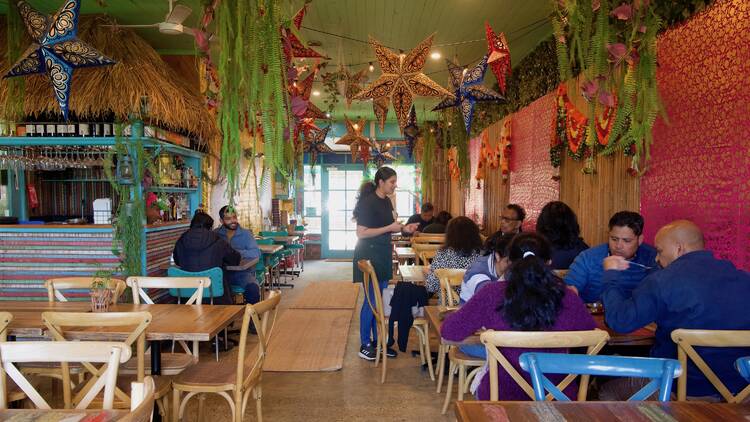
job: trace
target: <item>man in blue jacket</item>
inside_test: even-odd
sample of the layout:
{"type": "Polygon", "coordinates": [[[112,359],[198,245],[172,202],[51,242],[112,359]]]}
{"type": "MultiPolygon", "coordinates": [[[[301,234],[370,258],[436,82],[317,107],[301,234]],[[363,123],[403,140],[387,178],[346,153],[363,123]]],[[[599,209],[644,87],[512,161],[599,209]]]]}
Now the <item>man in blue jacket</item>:
{"type": "Polygon", "coordinates": [[[639,213],[628,211],[621,211],[614,214],[609,221],[609,237],[608,242],[589,249],[582,252],[576,257],[564,279],[565,283],[574,288],[584,302],[591,303],[601,301],[603,269],[603,260],[609,256],[619,256],[633,264],[619,277],[618,281],[626,292],[630,292],[650,273],[656,269],[655,257],[656,253],[655,249],[649,245],[643,243],[643,235],[644,219],[639,213]]]}
{"type": "MultiPolygon", "coordinates": [[[[260,250],[251,231],[240,227],[237,217],[236,211],[228,206],[225,206],[220,209],[219,214],[222,226],[216,230],[217,235],[224,239],[231,245],[233,249],[240,253],[243,261],[255,259],[259,259],[261,255],[260,250]]],[[[228,271],[229,283],[234,286],[240,286],[244,288],[244,294],[245,302],[253,304],[259,302],[260,298],[260,291],[255,279],[255,266],[252,266],[247,269],[242,271],[228,271]]]]}
{"type": "MultiPolygon", "coordinates": [[[[662,227],[656,236],[657,261],[663,269],[648,276],[632,293],[623,288],[620,281],[630,266],[628,261],[619,256],[609,256],[604,263],[604,290],[602,295],[606,321],[609,327],[618,332],[631,332],[652,322],[656,323],[655,343],[651,351],[652,356],[662,358],[677,358],[677,347],[671,338],[671,332],[677,328],[719,330],[750,330],[750,314],[747,303],[750,293],[750,274],[737,269],[730,261],[715,258],[711,252],[704,249],[704,240],[701,230],[691,221],[679,220],[662,227]]],[[[732,365],[738,357],[750,355],[750,348],[716,348],[698,347],[697,352],[731,392],[735,394],[747,385],[732,365]]],[[[689,360],[687,395],[694,397],[712,396],[718,399],[718,392],[696,366],[689,360]]]]}

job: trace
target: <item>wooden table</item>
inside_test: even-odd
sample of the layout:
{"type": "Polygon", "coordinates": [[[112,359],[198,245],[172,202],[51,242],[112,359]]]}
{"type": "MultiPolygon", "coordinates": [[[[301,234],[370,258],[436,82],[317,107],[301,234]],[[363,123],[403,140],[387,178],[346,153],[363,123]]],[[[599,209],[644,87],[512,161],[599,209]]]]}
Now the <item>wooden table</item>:
{"type": "Polygon", "coordinates": [[[243,259],[238,265],[234,266],[226,266],[226,270],[231,271],[244,271],[257,264],[259,260],[259,258],[255,258],[253,259],[243,259]]]}
{"type": "Polygon", "coordinates": [[[0,420],[5,421],[31,422],[35,421],[54,422],[93,422],[91,421],[101,422],[114,421],[119,420],[130,413],[126,410],[104,410],[98,409],[76,410],[50,409],[0,409],[0,420]]]}
{"type": "Polygon", "coordinates": [[[293,243],[299,240],[301,236],[294,235],[291,235],[287,236],[279,236],[263,237],[259,237],[259,239],[269,239],[267,238],[273,239],[276,243],[284,245],[293,243]]]}
{"type": "Polygon", "coordinates": [[[415,251],[410,247],[396,247],[395,250],[399,260],[399,263],[407,259],[414,259],[416,255],[415,256],[415,251]]]}
{"type": "Polygon", "coordinates": [[[399,265],[399,271],[401,275],[401,279],[406,282],[411,282],[417,284],[422,284],[425,282],[425,278],[424,269],[429,267],[428,266],[416,265],[399,265]]]}
{"type": "Polygon", "coordinates": [[[666,403],[652,402],[505,402],[456,401],[456,411],[457,421],[464,422],[543,421],[625,421],[642,422],[665,421],[747,421],[750,417],[750,404],[737,404],[694,402],[670,402],[666,403]]]}
{"type": "Polygon", "coordinates": [[[67,312],[88,312],[92,309],[90,302],[58,302],[36,301],[10,301],[2,302],[1,306],[3,310],[12,313],[14,317],[9,325],[7,334],[10,336],[23,337],[43,337],[45,328],[41,321],[41,313],[46,311],[67,312]]]}
{"type": "MultiPolygon", "coordinates": [[[[654,338],[654,331],[649,328],[643,328],[627,334],[622,334],[614,332],[605,325],[603,315],[593,315],[598,327],[610,333],[610,338],[607,344],[621,346],[640,346],[653,344],[654,338]]],[[[479,335],[476,334],[467,338],[460,342],[454,342],[441,338],[440,331],[443,320],[440,314],[446,311],[446,308],[441,306],[424,306],[424,313],[429,322],[430,328],[443,344],[480,344],[479,335]]]]}
{"type": "Polygon", "coordinates": [[[258,246],[262,253],[267,255],[276,253],[282,250],[283,249],[283,245],[272,245],[260,244],[262,245],[258,245],[258,246]]]}

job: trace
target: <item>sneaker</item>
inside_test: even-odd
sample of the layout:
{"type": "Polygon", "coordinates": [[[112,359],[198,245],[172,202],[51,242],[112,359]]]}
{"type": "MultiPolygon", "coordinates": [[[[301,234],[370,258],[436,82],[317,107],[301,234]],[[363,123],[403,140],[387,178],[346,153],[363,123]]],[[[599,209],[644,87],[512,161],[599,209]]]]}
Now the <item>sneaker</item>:
{"type": "Polygon", "coordinates": [[[393,358],[397,357],[398,353],[393,349],[389,347],[387,347],[386,350],[386,356],[389,358],[393,358]]]}
{"type": "Polygon", "coordinates": [[[358,354],[360,358],[370,361],[374,361],[376,358],[376,351],[374,347],[372,346],[367,345],[362,345],[358,354]]]}

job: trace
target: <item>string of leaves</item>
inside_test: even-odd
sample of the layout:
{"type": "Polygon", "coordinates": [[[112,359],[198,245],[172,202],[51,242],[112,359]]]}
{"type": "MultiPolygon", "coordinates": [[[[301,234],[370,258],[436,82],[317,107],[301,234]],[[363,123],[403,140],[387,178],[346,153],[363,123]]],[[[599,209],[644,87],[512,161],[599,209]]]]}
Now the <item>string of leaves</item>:
{"type": "MultiPolygon", "coordinates": [[[[8,2],[8,13],[6,14],[7,30],[6,43],[7,41],[5,63],[10,64],[15,63],[22,51],[22,37],[24,30],[20,16],[15,2],[8,2]]],[[[23,117],[23,112],[25,93],[25,89],[24,78],[9,78],[4,81],[8,84],[8,90],[3,107],[3,112],[4,118],[10,121],[17,121],[23,117]]]]}
{"type": "Polygon", "coordinates": [[[286,101],[285,68],[279,31],[282,21],[279,0],[225,0],[220,2],[217,12],[217,34],[220,46],[220,54],[217,72],[220,82],[219,96],[220,104],[218,115],[220,128],[223,134],[221,165],[221,171],[227,178],[227,199],[232,207],[235,202],[235,195],[240,185],[240,163],[243,153],[240,136],[244,128],[248,128],[258,136],[263,134],[265,163],[286,178],[290,176],[295,154],[293,146],[284,139],[289,126],[288,106],[286,101]]]}
{"type": "Polygon", "coordinates": [[[423,144],[422,160],[419,164],[421,167],[421,184],[423,195],[432,185],[434,161],[432,159],[435,155],[436,144],[435,127],[431,122],[423,131],[423,136],[422,140],[423,144]]]}

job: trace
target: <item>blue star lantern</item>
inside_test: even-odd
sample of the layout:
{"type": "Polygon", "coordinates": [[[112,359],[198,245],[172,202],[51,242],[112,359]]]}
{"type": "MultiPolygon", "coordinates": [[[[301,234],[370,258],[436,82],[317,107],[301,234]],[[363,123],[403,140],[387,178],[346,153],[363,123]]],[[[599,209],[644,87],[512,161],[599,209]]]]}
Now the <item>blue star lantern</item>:
{"type": "Polygon", "coordinates": [[[506,99],[496,92],[482,85],[483,80],[487,67],[488,56],[486,54],[479,63],[472,69],[465,69],[458,65],[447,59],[446,60],[450,74],[450,82],[455,94],[455,99],[447,98],[433,108],[433,111],[453,107],[457,107],[461,110],[467,133],[467,135],[470,131],[473,115],[474,107],[477,101],[503,101],[506,99]]]}
{"type": "Polygon", "coordinates": [[[20,14],[24,21],[28,32],[35,42],[29,46],[22,56],[11,68],[4,77],[11,77],[42,73],[46,73],[51,81],[56,99],[67,121],[69,108],[68,107],[71,87],[73,68],[108,65],[116,63],[111,59],[105,56],[90,45],[77,38],[77,29],[80,5],[80,0],[68,0],[53,17],[42,14],[23,1],[17,3],[20,14]]]}
{"type": "Polygon", "coordinates": [[[406,126],[404,128],[404,136],[407,142],[408,148],[409,157],[412,157],[416,142],[417,138],[419,135],[419,128],[417,122],[415,107],[412,106],[407,122],[406,126]]]}

